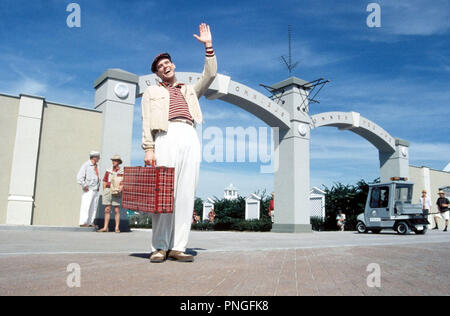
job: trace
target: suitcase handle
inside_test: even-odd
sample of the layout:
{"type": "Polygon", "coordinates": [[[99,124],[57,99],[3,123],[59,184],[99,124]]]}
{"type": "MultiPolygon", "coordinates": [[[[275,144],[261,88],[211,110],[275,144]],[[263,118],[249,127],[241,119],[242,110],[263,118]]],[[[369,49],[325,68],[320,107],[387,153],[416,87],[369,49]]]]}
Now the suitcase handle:
{"type": "Polygon", "coordinates": [[[147,166],[151,167],[155,167],[156,166],[155,161],[156,160],[152,160],[151,163],[151,165],[145,164],[144,163],[144,167],[148,167],[147,166]]]}

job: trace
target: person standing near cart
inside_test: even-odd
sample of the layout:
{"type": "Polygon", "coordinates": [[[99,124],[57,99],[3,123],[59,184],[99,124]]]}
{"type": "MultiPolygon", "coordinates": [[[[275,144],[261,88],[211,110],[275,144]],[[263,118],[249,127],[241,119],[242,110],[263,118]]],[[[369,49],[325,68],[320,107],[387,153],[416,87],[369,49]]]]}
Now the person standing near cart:
{"type": "Polygon", "coordinates": [[[423,189],[425,190],[422,190],[422,195],[419,200],[419,202],[422,208],[422,210],[424,217],[428,217],[428,216],[432,211],[432,203],[431,199],[427,194],[427,190],[423,189]]]}
{"type": "Polygon", "coordinates": [[[336,219],[337,221],[337,225],[339,229],[339,231],[344,231],[345,229],[346,216],[341,209],[337,215],[336,219]]]}
{"type": "Polygon", "coordinates": [[[178,82],[175,73],[175,66],[169,53],[162,53],[156,56],[152,64],[151,69],[161,81],[156,85],[148,87],[142,96],[142,120],[143,124],[142,147],[145,151],[145,164],[150,165],[155,161],[157,166],[173,167],[175,171],[174,196],[174,209],[172,214],[152,214],[152,254],[149,261],[156,263],[164,262],[166,258],[183,262],[190,262],[194,260],[193,256],[185,252],[191,227],[194,198],[197,185],[201,157],[199,140],[195,129],[195,125],[202,122],[202,114],[198,99],[204,94],[215,78],[217,71],[217,63],[212,43],[212,38],[209,26],[203,23],[199,27],[199,35],[193,35],[197,40],[204,44],[206,52],[205,65],[202,75],[195,85],[186,85],[178,82]]]}
{"type": "Polygon", "coordinates": [[[440,213],[435,216],[435,221],[436,225],[434,229],[438,229],[437,220],[438,218],[442,218],[445,222],[445,227],[443,231],[447,233],[449,218],[449,206],[450,202],[445,196],[445,192],[441,190],[440,189],[439,193],[439,197],[436,203],[439,212],[440,213]]]}

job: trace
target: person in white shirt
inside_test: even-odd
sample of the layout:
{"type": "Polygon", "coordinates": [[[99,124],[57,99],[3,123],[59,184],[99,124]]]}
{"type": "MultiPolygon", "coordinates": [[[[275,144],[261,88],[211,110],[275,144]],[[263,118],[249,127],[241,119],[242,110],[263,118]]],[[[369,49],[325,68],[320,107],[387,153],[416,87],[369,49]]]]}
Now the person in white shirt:
{"type": "Polygon", "coordinates": [[[346,218],[345,214],[341,211],[339,211],[339,213],[336,218],[337,222],[337,226],[338,226],[340,231],[344,231],[346,218]]]}
{"type": "Polygon", "coordinates": [[[422,212],[423,210],[424,215],[427,215],[432,212],[431,211],[432,204],[431,199],[428,195],[427,197],[427,192],[425,189],[422,191],[422,195],[420,198],[420,203],[422,207],[422,212]]]}
{"type": "Polygon", "coordinates": [[[419,199],[419,202],[422,208],[423,214],[428,217],[428,213],[429,215],[431,212],[432,205],[431,198],[427,195],[427,191],[425,189],[423,190],[422,191],[422,195],[419,199]]]}
{"type": "Polygon", "coordinates": [[[97,208],[98,200],[98,194],[100,181],[99,176],[98,165],[97,165],[100,158],[100,153],[93,150],[90,154],[90,159],[82,165],[77,175],[77,182],[80,184],[83,191],[82,195],[80,211],[80,218],[79,223],[80,227],[94,227],[94,222],[97,208]]]}

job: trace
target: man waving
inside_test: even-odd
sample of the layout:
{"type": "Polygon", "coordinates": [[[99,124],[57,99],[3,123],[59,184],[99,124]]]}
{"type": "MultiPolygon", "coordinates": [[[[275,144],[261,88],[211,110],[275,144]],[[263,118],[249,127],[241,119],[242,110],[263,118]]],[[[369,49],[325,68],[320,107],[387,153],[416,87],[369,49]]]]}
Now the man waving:
{"type": "Polygon", "coordinates": [[[203,23],[199,26],[199,35],[194,34],[195,38],[205,46],[206,55],[204,69],[201,77],[195,85],[187,85],[177,82],[175,71],[176,67],[168,53],[162,53],[156,56],[151,66],[151,70],[160,80],[157,85],[149,86],[144,93],[142,99],[142,116],[143,124],[142,147],[145,151],[145,164],[156,162],[157,166],[175,167],[174,204],[174,214],[152,214],[152,254],[150,258],[151,262],[159,263],[169,259],[185,262],[190,262],[194,260],[193,256],[185,253],[190,230],[201,157],[200,144],[195,128],[196,124],[203,122],[202,114],[198,100],[206,91],[215,78],[217,71],[217,63],[212,43],[212,38],[209,26],[203,23]]]}

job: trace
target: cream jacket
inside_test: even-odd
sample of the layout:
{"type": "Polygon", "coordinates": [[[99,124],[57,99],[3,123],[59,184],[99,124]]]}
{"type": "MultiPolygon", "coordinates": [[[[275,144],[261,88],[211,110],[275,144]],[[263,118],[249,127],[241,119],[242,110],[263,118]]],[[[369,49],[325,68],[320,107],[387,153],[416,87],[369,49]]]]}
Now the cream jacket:
{"type": "MultiPolygon", "coordinates": [[[[169,91],[164,87],[160,85],[154,85],[147,88],[142,97],[141,105],[143,129],[142,136],[142,149],[147,150],[154,148],[154,135],[158,130],[167,131],[168,125],[170,98],[169,91]]],[[[214,80],[217,72],[217,63],[216,56],[212,57],[206,57],[204,69],[201,77],[195,85],[182,85],[181,91],[188,105],[189,111],[195,123],[203,123],[202,114],[198,99],[203,95],[214,80]]]]}

